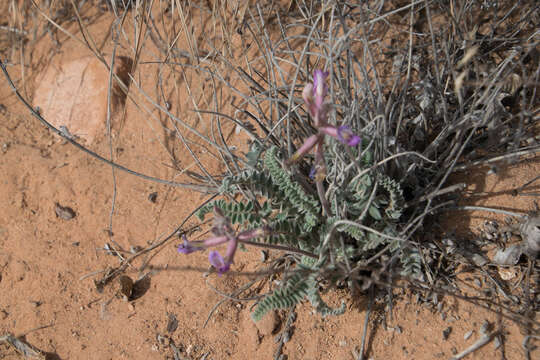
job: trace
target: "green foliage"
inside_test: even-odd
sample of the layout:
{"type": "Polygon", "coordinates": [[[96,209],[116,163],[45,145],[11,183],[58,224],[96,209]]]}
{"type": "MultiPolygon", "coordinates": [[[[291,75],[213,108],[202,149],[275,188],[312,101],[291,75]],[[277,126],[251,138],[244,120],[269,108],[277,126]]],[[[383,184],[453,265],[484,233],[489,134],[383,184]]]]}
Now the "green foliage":
{"type": "Polygon", "coordinates": [[[273,147],[266,152],[264,163],[266,167],[267,167],[273,182],[285,196],[288,201],[300,214],[304,214],[304,222],[302,226],[305,232],[310,232],[317,224],[320,211],[320,207],[317,200],[305,192],[298,183],[292,181],[289,175],[281,166],[276,155],[277,148],[273,147]]]}
{"type": "Polygon", "coordinates": [[[308,281],[307,297],[311,304],[316,310],[319,313],[323,316],[333,315],[335,316],[340,315],[344,313],[346,308],[344,301],[339,308],[334,309],[328,306],[322,299],[318,290],[318,283],[315,278],[310,278],[308,281]]]}
{"type": "Polygon", "coordinates": [[[263,300],[259,302],[252,314],[252,319],[257,322],[269,311],[277,309],[288,308],[297,304],[307,297],[310,302],[317,312],[324,316],[333,315],[339,315],[344,313],[345,307],[344,302],[338,309],[333,309],[326,304],[321,297],[318,288],[318,282],[314,273],[307,276],[298,273],[286,280],[285,285],[277,289],[271,294],[267,295],[263,300]]]}
{"type": "Polygon", "coordinates": [[[212,212],[215,206],[219,208],[223,211],[225,216],[229,218],[233,224],[257,226],[261,224],[261,219],[266,216],[271,212],[270,204],[268,202],[264,202],[261,207],[256,201],[238,202],[229,202],[221,199],[209,203],[199,209],[197,215],[201,221],[208,213],[212,212]],[[256,208],[260,208],[257,211],[256,208]]]}
{"type": "MultiPolygon", "coordinates": [[[[241,194],[250,193],[252,199],[235,201],[216,200],[202,207],[197,214],[201,219],[216,206],[235,224],[247,229],[268,225],[272,230],[272,236],[257,240],[265,243],[284,245],[310,252],[318,257],[297,256],[296,268],[306,270],[283,280],[283,284],[261,300],[251,315],[256,322],[269,310],[286,308],[297,304],[307,298],[315,309],[324,316],[341,314],[346,310],[344,305],[336,309],[329,307],[320,296],[318,274],[323,274],[331,268],[338,269],[328,260],[332,257],[334,262],[349,262],[352,266],[372,256],[384,246],[389,245],[389,251],[393,254],[398,253],[402,274],[416,276],[421,273],[421,258],[415,249],[403,246],[402,242],[390,239],[399,237],[398,227],[405,203],[399,182],[381,173],[370,172],[357,177],[357,168],[348,167],[348,172],[340,171],[344,166],[337,161],[344,153],[335,147],[329,150],[337,155],[328,159],[329,177],[333,175],[337,184],[326,196],[331,205],[332,217],[322,216],[319,201],[304,189],[309,180],[302,186],[281,164],[277,147],[271,147],[264,152],[258,147],[249,152],[247,158],[251,167],[237,174],[225,177],[222,182],[220,191],[236,198],[241,194]],[[355,222],[363,227],[340,223],[335,223],[341,220],[355,222]]],[[[370,167],[374,158],[368,150],[361,157],[361,166],[370,167]]],[[[359,156],[359,150],[353,149],[352,156],[359,156]]]]}
{"type": "Polygon", "coordinates": [[[403,197],[403,193],[401,188],[397,182],[385,175],[381,174],[379,176],[379,184],[388,192],[390,197],[388,206],[385,210],[386,214],[391,218],[396,220],[400,218],[403,210],[403,206],[405,202],[403,197]]]}
{"type": "Polygon", "coordinates": [[[402,269],[401,274],[405,276],[410,276],[416,278],[422,278],[421,265],[421,256],[416,248],[408,247],[404,247],[400,253],[400,260],[402,264],[402,269]]]}
{"type": "Polygon", "coordinates": [[[308,292],[309,283],[307,278],[306,278],[300,274],[295,274],[287,280],[285,285],[279,288],[259,302],[252,314],[252,319],[256,321],[260,320],[268,311],[283,308],[288,308],[297,304],[304,299],[308,292]]]}

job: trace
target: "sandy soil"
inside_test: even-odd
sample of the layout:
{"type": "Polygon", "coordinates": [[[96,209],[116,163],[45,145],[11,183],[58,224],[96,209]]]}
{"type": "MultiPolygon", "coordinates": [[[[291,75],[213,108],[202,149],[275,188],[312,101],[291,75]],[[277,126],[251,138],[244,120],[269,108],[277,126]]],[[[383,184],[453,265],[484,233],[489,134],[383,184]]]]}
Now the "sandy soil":
{"type": "MultiPolygon", "coordinates": [[[[195,191],[158,184],[118,171],[80,151],[40,124],[13,94],[4,77],[0,78],[0,334],[12,333],[46,353],[49,359],[254,359],[272,359],[277,348],[276,335],[286,328],[287,312],[276,312],[256,326],[249,317],[252,301],[224,301],[203,326],[215,304],[224,299],[212,287],[229,294],[250,281],[247,277],[205,275],[206,254],[181,255],[176,252],[177,238],[148,257],[143,255],[127,269],[126,275],[136,281],[134,292],[129,301],[124,301],[116,282],[99,292],[94,283],[106,269],[120,265],[118,258],[103,249],[114,242],[124,249],[148,247],[171,233],[186,216],[208,196],[195,191]],[[60,211],[63,207],[72,208],[75,216],[60,211]],[[175,357],[175,347],[181,357],[175,357]]],[[[80,43],[63,35],[60,48],[45,35],[26,59],[30,65],[22,78],[20,65],[7,67],[17,85],[46,118],[58,126],[64,126],[95,152],[113,159],[124,166],[154,177],[176,181],[190,180],[181,172],[196,167],[187,150],[177,145],[173,128],[133,86],[127,100],[115,99],[110,148],[106,125],[108,70],[80,43]]],[[[375,304],[369,324],[366,349],[370,359],[447,359],[471,345],[480,337],[480,328],[485,320],[501,331],[502,345],[496,349],[494,340],[468,358],[522,359],[522,336],[518,326],[496,313],[448,296],[440,297],[441,307],[421,303],[406,290],[394,289],[396,303],[390,318],[384,302],[375,304]],[[471,331],[473,336],[464,340],[464,335],[471,331]]],[[[324,295],[332,305],[345,298],[349,310],[342,317],[320,318],[306,304],[296,307],[296,321],[282,352],[290,359],[354,359],[361,340],[368,301],[366,297],[354,299],[344,292],[332,291],[324,295]]],[[[503,168],[496,174],[488,175],[483,168],[455,180],[466,179],[469,191],[477,194],[473,204],[525,212],[532,209],[532,197],[512,196],[511,191],[540,173],[540,160],[536,158],[503,168]]],[[[199,119],[192,113],[185,87],[174,87],[185,80],[200,97],[209,96],[191,73],[183,80],[168,78],[166,97],[172,112],[202,133],[209,134],[213,125],[207,115],[199,119]]],[[[448,233],[466,228],[477,234],[486,216],[498,218],[487,213],[460,213],[446,222],[448,233]]],[[[220,173],[219,162],[200,140],[185,131],[186,136],[210,173],[220,173]]],[[[103,15],[89,28],[110,58],[112,49],[109,33],[101,30],[109,27],[114,18],[103,15]]],[[[250,271],[264,266],[258,249],[248,249],[237,256],[236,271],[250,271]]],[[[152,98],[156,93],[156,67],[147,70],[141,64],[132,76],[152,98]]],[[[143,59],[151,59],[158,51],[147,41],[143,59]]],[[[0,344],[0,358],[16,358],[11,349],[0,344]]],[[[118,55],[129,55],[127,49],[118,49],[118,55]]],[[[192,219],[186,227],[198,225],[192,219]]],[[[76,26],[69,30],[78,35],[76,26]]],[[[225,125],[226,133],[234,129],[225,125]]]]}

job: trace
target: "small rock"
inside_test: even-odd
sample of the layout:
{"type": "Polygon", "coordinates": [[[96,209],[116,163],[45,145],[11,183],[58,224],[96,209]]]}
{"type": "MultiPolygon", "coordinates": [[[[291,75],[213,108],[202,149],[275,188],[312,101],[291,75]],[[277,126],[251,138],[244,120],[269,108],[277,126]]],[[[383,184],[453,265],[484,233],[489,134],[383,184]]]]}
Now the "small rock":
{"type": "Polygon", "coordinates": [[[523,241],[523,248],[524,252],[528,255],[531,260],[534,260],[540,253],[540,216],[535,216],[530,218],[520,226],[520,230],[523,241]]]}
{"type": "Polygon", "coordinates": [[[472,330],[464,334],[464,340],[467,340],[472,336],[473,332],[472,330]]]}
{"type": "Polygon", "coordinates": [[[167,330],[169,333],[173,333],[178,327],[178,321],[175,315],[171,313],[168,314],[167,330]]]}
{"type": "Polygon", "coordinates": [[[148,195],[148,200],[152,202],[152,203],[156,203],[157,201],[158,194],[157,192],[153,192],[148,195]]]}
{"type": "Polygon", "coordinates": [[[130,277],[126,275],[123,275],[118,278],[119,287],[118,294],[126,302],[131,298],[133,289],[133,281],[130,277]]]}
{"type": "Polygon", "coordinates": [[[499,348],[502,344],[501,337],[499,336],[495,336],[494,341],[494,346],[495,350],[499,348]]]}
{"type": "Polygon", "coordinates": [[[72,208],[68,207],[61,206],[59,203],[55,203],[55,210],[56,216],[60,218],[65,220],[69,220],[73,219],[76,215],[75,211],[72,208]]]}
{"type": "Polygon", "coordinates": [[[282,339],[283,343],[287,343],[290,339],[291,334],[290,333],[289,331],[285,331],[282,335],[282,339]]]}
{"type": "MultiPolygon", "coordinates": [[[[34,107],[41,107],[40,113],[56,127],[65,126],[73,134],[77,134],[88,143],[93,143],[95,139],[103,136],[106,122],[107,110],[108,88],[106,84],[109,77],[109,72],[98,59],[93,56],[84,56],[68,62],[51,62],[47,68],[40,76],[33,97],[34,107]]],[[[133,60],[118,55],[115,60],[114,72],[125,84],[129,84],[129,72],[133,60]]],[[[119,86],[114,82],[111,95],[113,110],[125,100],[125,96],[118,90],[119,86]]]]}
{"type": "Polygon", "coordinates": [[[443,334],[443,340],[447,340],[452,330],[452,327],[449,327],[444,330],[443,331],[442,336],[443,334]]]}
{"type": "Polygon", "coordinates": [[[42,305],[42,302],[40,301],[35,301],[31,300],[30,302],[33,306],[37,308],[38,307],[42,305]]]}
{"type": "Polygon", "coordinates": [[[279,318],[276,311],[274,310],[269,312],[262,318],[262,319],[256,322],[255,323],[256,326],[260,334],[263,336],[269,335],[273,333],[277,328],[279,324],[279,318]]]}
{"type": "Polygon", "coordinates": [[[488,334],[491,328],[491,324],[486,320],[485,319],[481,326],[480,331],[481,334],[486,335],[488,334]]]}
{"type": "Polygon", "coordinates": [[[143,248],[139,246],[130,246],[130,253],[135,254],[142,250],[143,248]]]}
{"type": "Polygon", "coordinates": [[[347,342],[346,340],[342,340],[340,341],[339,342],[339,346],[343,347],[347,346],[347,342]]]}
{"type": "Polygon", "coordinates": [[[169,346],[170,342],[170,339],[166,336],[164,336],[160,334],[157,335],[157,340],[160,345],[165,347],[169,346]]]}
{"type": "Polygon", "coordinates": [[[523,251],[521,244],[518,244],[507,247],[505,250],[501,249],[497,251],[493,258],[493,263],[500,265],[516,265],[523,251]]]}

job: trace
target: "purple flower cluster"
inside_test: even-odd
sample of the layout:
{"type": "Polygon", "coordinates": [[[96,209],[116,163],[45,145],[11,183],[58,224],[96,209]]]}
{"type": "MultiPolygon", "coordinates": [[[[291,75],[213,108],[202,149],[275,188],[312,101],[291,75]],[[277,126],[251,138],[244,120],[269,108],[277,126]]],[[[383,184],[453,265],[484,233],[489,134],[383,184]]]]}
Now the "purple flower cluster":
{"type": "Polygon", "coordinates": [[[309,113],[313,119],[315,127],[318,129],[318,133],[307,138],[303,144],[298,150],[287,162],[289,164],[296,162],[316,146],[316,155],[313,178],[320,179],[325,177],[326,172],[322,150],[324,137],[326,134],[349,146],[356,146],[361,142],[361,138],[352,132],[350,128],[346,125],[337,127],[327,124],[327,120],[330,103],[324,101],[328,91],[328,87],[326,84],[326,79],[330,73],[320,70],[315,70],[313,76],[313,82],[306,85],[303,91],[303,97],[309,113]]]}
{"type": "Polygon", "coordinates": [[[227,243],[227,250],[224,258],[218,251],[214,250],[209,252],[209,262],[217,271],[220,276],[229,270],[234,258],[238,244],[238,242],[250,240],[259,237],[268,235],[269,230],[261,228],[243,231],[238,234],[233,230],[229,219],[223,215],[222,211],[218,207],[214,207],[214,225],[211,230],[214,236],[204,241],[188,241],[186,236],[182,234],[183,243],[178,246],[178,252],[184,254],[188,254],[222,244],[227,243]]]}

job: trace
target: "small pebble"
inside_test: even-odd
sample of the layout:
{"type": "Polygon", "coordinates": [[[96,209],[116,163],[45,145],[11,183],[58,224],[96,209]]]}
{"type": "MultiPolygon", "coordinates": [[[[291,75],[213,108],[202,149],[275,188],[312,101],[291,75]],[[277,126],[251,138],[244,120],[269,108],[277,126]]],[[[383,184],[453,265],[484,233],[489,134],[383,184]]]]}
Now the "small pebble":
{"type": "Polygon", "coordinates": [[[118,294],[123,300],[127,302],[131,298],[133,289],[133,281],[130,277],[126,275],[123,275],[118,278],[119,289],[118,290],[118,294]]]}
{"type": "Polygon", "coordinates": [[[261,262],[263,262],[263,263],[267,261],[268,257],[268,251],[266,250],[261,250],[260,255],[261,253],[261,262]]]}
{"type": "Polygon", "coordinates": [[[485,319],[482,325],[480,330],[481,334],[486,335],[487,335],[489,330],[490,326],[489,322],[486,320],[485,319]]]}
{"type": "Polygon", "coordinates": [[[55,210],[56,216],[60,218],[65,220],[69,220],[73,219],[76,215],[75,211],[72,208],[68,207],[61,206],[59,203],[55,203],[55,210]]]}
{"type": "Polygon", "coordinates": [[[135,254],[142,250],[142,247],[138,246],[130,246],[130,253],[135,254]]]}
{"type": "Polygon", "coordinates": [[[156,203],[157,202],[157,198],[158,194],[157,192],[153,192],[148,195],[148,200],[152,202],[152,203],[156,203]]]}
{"type": "Polygon", "coordinates": [[[502,342],[500,336],[496,336],[494,339],[494,346],[495,350],[499,348],[502,344],[502,342]]]}
{"type": "Polygon", "coordinates": [[[444,330],[443,330],[442,334],[443,336],[443,340],[447,340],[452,330],[452,329],[453,328],[449,327],[444,330]]]}
{"type": "Polygon", "coordinates": [[[285,331],[282,336],[282,339],[283,343],[287,343],[290,339],[290,335],[289,331],[285,331]]]}

